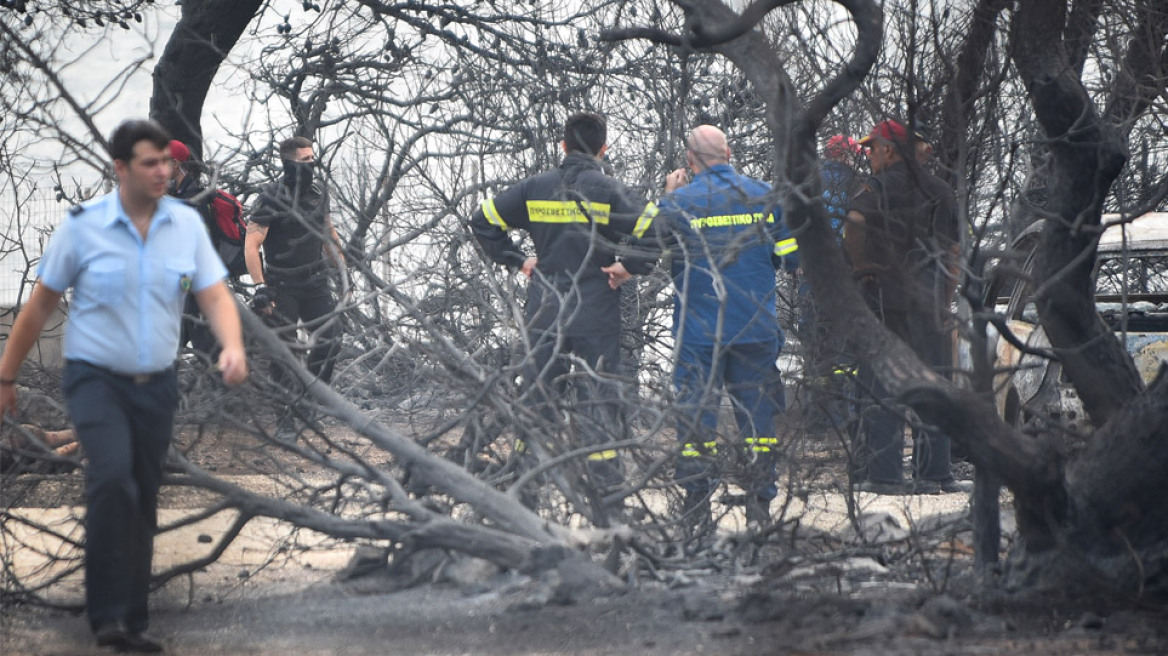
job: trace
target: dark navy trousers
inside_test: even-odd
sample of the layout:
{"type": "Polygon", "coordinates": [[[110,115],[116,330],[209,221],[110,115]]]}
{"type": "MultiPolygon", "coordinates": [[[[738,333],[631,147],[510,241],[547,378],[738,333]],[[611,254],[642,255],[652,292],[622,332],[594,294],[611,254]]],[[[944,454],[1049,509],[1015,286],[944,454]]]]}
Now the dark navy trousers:
{"type": "MultiPolygon", "coordinates": [[[[571,407],[571,431],[577,443],[562,445],[569,448],[598,446],[627,438],[627,427],[621,396],[621,383],[614,376],[620,373],[620,334],[577,336],[563,336],[551,331],[534,331],[530,333],[533,345],[524,370],[525,391],[524,401],[535,406],[549,428],[562,422],[564,407],[571,407]]],[[[620,457],[616,451],[605,450],[592,453],[586,459],[586,469],[593,485],[600,489],[624,483],[620,457]]],[[[547,439],[529,432],[524,439],[547,439]]]]}
{"type": "Polygon", "coordinates": [[[165,458],[171,441],[178,398],[177,379],[173,368],[139,381],[83,362],[74,360],[66,363],[62,385],[70,416],[88,461],[86,468],[85,570],[87,614],[93,628],[110,621],[123,621],[131,632],[145,631],[148,624],[147,600],[151,572],[154,536],[157,528],[157,505],[165,458]]]}
{"type": "Polygon", "coordinates": [[[737,425],[739,443],[748,458],[747,491],[769,501],[777,495],[775,466],[777,460],[776,415],[785,411],[785,392],[776,362],[783,344],[781,338],[774,341],[720,346],[682,343],[674,376],[679,416],[678,437],[682,448],[675,476],[685,490],[695,492],[709,492],[718,477],[716,465],[718,408],[723,390],[730,396],[737,425]]]}
{"type": "MultiPolygon", "coordinates": [[[[862,430],[856,449],[860,477],[876,482],[898,484],[903,482],[903,463],[905,415],[885,388],[880,384],[875,372],[869,366],[861,366],[858,373],[860,387],[872,394],[862,413],[862,430]]],[[[948,376],[952,366],[952,352],[949,334],[935,326],[924,313],[885,310],[882,317],[884,325],[895,334],[908,343],[923,361],[941,375],[948,376]]],[[[937,430],[914,430],[912,457],[912,475],[914,480],[946,481],[952,478],[950,467],[950,438],[937,430]]]]}

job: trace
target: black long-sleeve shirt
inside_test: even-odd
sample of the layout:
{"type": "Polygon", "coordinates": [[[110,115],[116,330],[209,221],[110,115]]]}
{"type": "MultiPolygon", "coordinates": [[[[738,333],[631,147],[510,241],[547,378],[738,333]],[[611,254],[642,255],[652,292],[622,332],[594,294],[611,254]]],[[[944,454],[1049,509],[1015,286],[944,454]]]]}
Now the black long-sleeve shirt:
{"type": "Polygon", "coordinates": [[[609,287],[607,274],[600,269],[616,262],[618,256],[630,274],[648,273],[659,256],[649,240],[638,241],[647,234],[657,207],[603,172],[600,161],[582,153],[568,154],[559,168],[525,179],[495,197],[484,201],[471,218],[471,229],[491,261],[519,268],[528,257],[507,233],[513,229],[526,229],[532,237],[538,261],[528,292],[526,317],[529,330],[558,330],[567,335],[618,334],[621,325],[620,292],[609,287]]]}

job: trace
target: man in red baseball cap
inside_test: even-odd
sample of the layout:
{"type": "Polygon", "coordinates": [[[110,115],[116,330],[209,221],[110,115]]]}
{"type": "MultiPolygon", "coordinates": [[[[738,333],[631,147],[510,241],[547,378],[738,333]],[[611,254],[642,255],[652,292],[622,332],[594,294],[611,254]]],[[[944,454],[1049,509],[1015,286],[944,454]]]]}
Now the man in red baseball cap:
{"type": "Polygon", "coordinates": [[[860,139],[858,142],[861,146],[866,146],[877,139],[893,142],[907,143],[908,134],[904,126],[895,120],[889,119],[876,124],[868,135],[860,139]]]}
{"type": "MultiPolygon", "coordinates": [[[[908,131],[896,120],[884,120],[859,142],[866,148],[873,175],[852,200],[847,216],[844,242],[868,304],[888,329],[910,345],[922,360],[943,376],[952,368],[951,342],[945,325],[958,271],[959,231],[955,196],[950,186],[918,165],[908,131]]],[[[950,468],[950,442],[948,436],[936,431],[917,431],[913,441],[912,482],[904,482],[902,462],[904,414],[888,410],[896,404],[866,363],[860,363],[860,389],[873,390],[873,398],[864,412],[864,432],[857,447],[861,491],[884,494],[968,492],[968,482],[953,480],[950,468]]]]}

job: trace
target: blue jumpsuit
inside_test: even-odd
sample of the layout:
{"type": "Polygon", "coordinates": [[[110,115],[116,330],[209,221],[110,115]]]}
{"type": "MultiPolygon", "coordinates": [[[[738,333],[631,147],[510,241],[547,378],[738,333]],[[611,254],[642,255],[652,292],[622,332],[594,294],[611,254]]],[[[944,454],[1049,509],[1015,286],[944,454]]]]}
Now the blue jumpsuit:
{"type": "Polygon", "coordinates": [[[676,472],[677,481],[689,492],[709,492],[718,477],[713,457],[717,450],[717,410],[723,390],[731,396],[740,440],[750,463],[746,491],[768,501],[776,496],[775,471],[777,448],[774,417],[786,409],[783,388],[776,362],[785,339],[777,318],[775,269],[784,265],[789,271],[797,268],[797,245],[782,221],[771,186],[738,173],[727,163],[704,169],[692,182],[661,201],[658,230],[672,254],[671,272],[675,288],[673,328],[678,354],[674,377],[679,413],[678,438],[682,445],[676,472]]]}

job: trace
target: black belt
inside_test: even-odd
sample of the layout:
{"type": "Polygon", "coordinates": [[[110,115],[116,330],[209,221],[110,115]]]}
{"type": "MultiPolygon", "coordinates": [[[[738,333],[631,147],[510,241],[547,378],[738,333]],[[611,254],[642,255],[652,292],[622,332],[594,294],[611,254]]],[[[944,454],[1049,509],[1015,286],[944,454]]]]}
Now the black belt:
{"type": "Polygon", "coordinates": [[[81,360],[74,360],[72,361],[98,370],[112,377],[128,381],[136,385],[143,385],[148,384],[173,373],[174,369],[173,365],[157,371],[148,373],[132,374],[122,373],[81,360]]]}
{"type": "Polygon", "coordinates": [[[115,376],[124,377],[129,379],[134,385],[144,385],[152,382],[159,378],[168,375],[173,371],[173,366],[166,369],[146,374],[139,374],[127,375],[114,373],[115,376]]]}

